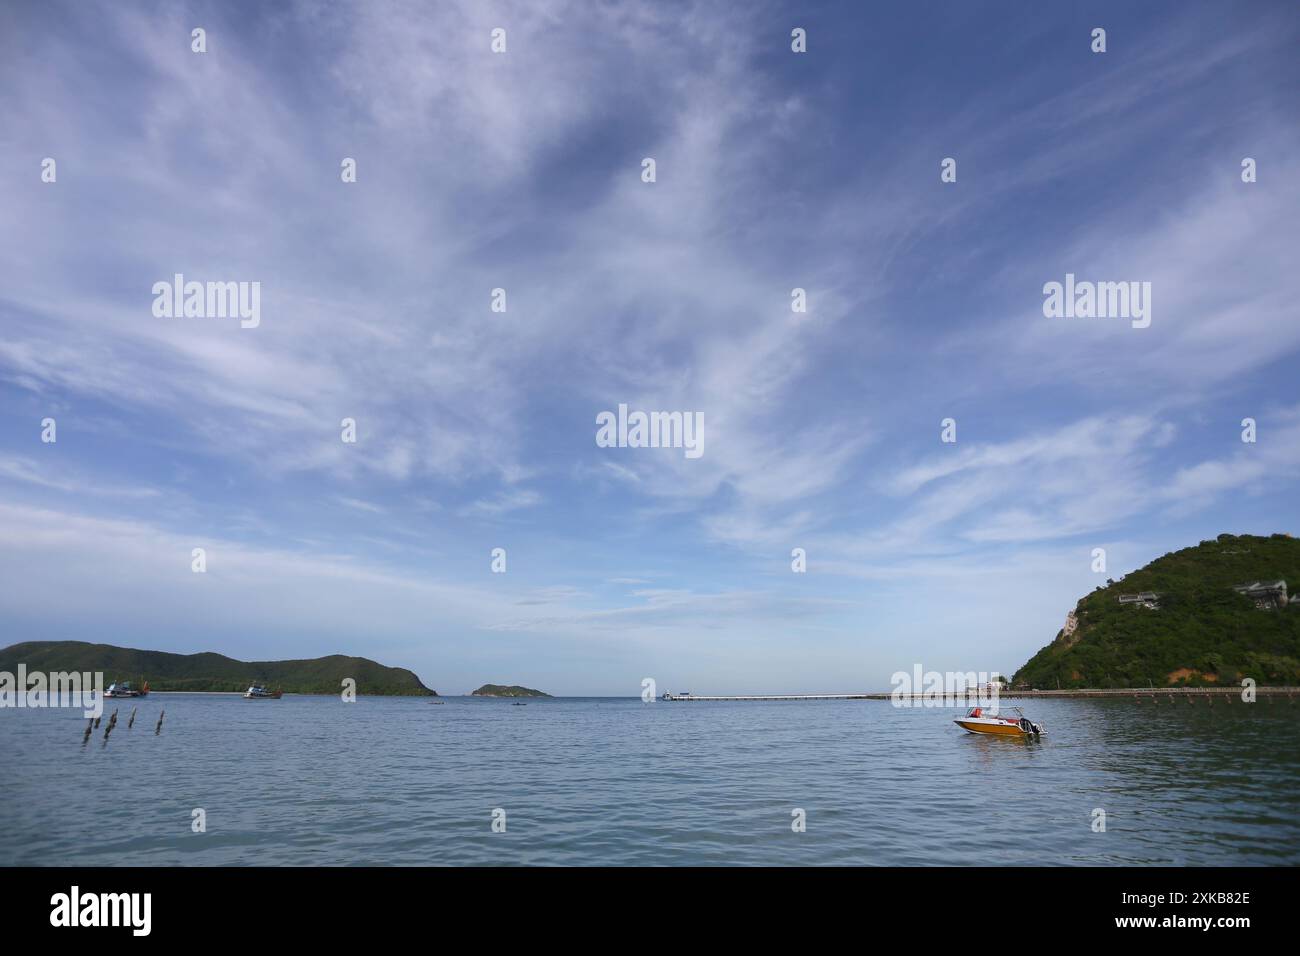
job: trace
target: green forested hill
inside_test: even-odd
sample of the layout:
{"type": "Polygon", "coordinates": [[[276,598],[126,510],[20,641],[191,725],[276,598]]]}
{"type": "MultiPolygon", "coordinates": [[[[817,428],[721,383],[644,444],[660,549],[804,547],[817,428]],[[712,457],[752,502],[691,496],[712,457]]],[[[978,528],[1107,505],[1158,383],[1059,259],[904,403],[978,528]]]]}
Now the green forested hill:
{"type": "Polygon", "coordinates": [[[436,692],[425,687],[414,673],[404,668],[387,667],[368,659],[338,655],[302,660],[243,662],[210,652],[186,655],[74,641],[24,642],[0,649],[0,670],[16,673],[18,663],[24,663],[29,671],[103,671],[106,683],[121,679],[138,684],[143,677],[154,691],[244,691],[255,681],[291,693],[339,694],[344,678],[354,678],[358,695],[391,695],[436,696],[436,692]]]}
{"type": "Polygon", "coordinates": [[[1042,689],[1130,687],[1235,683],[1249,676],[1262,685],[1300,685],[1300,599],[1276,610],[1259,610],[1250,599],[1233,591],[1232,586],[1260,580],[1286,580],[1290,593],[1300,590],[1300,541],[1283,534],[1267,537],[1226,535],[1162,556],[1118,582],[1109,581],[1079,601],[1074,613],[1078,624],[1073,635],[1061,632],[1018,671],[1011,681],[1042,689]],[[1160,595],[1158,610],[1118,603],[1118,595],[1151,591],[1160,595]]]}
{"type": "Polygon", "coordinates": [[[549,697],[550,695],[540,691],[516,685],[507,685],[485,684],[471,693],[471,696],[514,697],[549,697]]]}

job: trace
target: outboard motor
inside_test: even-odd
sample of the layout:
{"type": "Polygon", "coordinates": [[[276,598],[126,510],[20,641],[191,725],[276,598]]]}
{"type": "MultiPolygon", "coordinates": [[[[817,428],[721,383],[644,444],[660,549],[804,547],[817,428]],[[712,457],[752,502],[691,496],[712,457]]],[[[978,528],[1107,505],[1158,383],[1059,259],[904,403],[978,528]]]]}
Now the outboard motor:
{"type": "Polygon", "coordinates": [[[1041,724],[1032,722],[1025,717],[1021,717],[1018,722],[1019,728],[1027,735],[1041,736],[1044,732],[1044,728],[1041,724]]]}

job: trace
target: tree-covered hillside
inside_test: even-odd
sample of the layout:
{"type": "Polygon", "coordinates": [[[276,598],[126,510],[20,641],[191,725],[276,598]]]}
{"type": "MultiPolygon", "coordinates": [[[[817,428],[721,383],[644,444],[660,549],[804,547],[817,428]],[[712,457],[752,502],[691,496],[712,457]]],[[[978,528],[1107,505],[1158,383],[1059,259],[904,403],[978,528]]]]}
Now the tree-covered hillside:
{"type": "Polygon", "coordinates": [[[471,693],[472,696],[507,697],[549,697],[550,695],[540,691],[516,685],[485,684],[471,693]]]}
{"type": "Polygon", "coordinates": [[[1286,580],[1290,592],[1300,591],[1300,541],[1283,534],[1266,537],[1225,535],[1164,556],[1117,582],[1110,581],[1079,601],[1074,613],[1076,625],[1072,634],[1063,630],[1015,674],[1012,682],[1042,689],[1128,687],[1236,683],[1248,676],[1261,685],[1300,685],[1300,599],[1280,609],[1259,609],[1251,599],[1234,591],[1233,586],[1256,581],[1286,580]],[[1119,596],[1151,591],[1159,595],[1157,608],[1118,603],[1119,596]]]}
{"type": "Polygon", "coordinates": [[[17,672],[17,664],[24,663],[28,671],[58,672],[63,671],[104,672],[106,682],[125,679],[137,684],[144,679],[153,691],[244,691],[255,681],[291,693],[318,694],[341,694],[343,678],[353,678],[359,695],[387,695],[436,696],[411,670],[388,667],[368,659],[338,655],[302,660],[243,662],[210,652],[186,655],[74,641],[23,642],[0,650],[0,671],[17,672]]]}

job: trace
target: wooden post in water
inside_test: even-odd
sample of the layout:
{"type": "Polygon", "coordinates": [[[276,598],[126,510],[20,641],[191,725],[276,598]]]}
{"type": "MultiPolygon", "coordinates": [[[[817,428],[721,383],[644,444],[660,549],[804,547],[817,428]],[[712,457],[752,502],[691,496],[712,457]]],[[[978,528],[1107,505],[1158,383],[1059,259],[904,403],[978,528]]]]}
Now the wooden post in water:
{"type": "Polygon", "coordinates": [[[159,735],[163,721],[165,714],[165,709],[160,714],[155,730],[155,735],[159,735]]]}
{"type": "Polygon", "coordinates": [[[117,721],[117,712],[116,708],[110,718],[110,722],[105,731],[104,739],[106,742],[108,738],[115,726],[117,721]]]}
{"type": "Polygon", "coordinates": [[[94,718],[88,718],[87,726],[83,738],[83,745],[87,742],[93,730],[95,721],[94,718]]]}
{"type": "Polygon", "coordinates": [[[128,721],[128,729],[132,729],[138,707],[133,707],[132,713],[128,721]]]}

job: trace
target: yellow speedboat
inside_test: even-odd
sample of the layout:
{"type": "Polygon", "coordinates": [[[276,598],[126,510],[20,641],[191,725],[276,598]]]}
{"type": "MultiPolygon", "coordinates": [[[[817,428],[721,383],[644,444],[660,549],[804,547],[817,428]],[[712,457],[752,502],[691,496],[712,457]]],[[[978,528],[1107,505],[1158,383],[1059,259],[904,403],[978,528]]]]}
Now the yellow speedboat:
{"type": "Polygon", "coordinates": [[[954,719],[954,723],[971,733],[996,735],[1024,738],[1042,736],[1046,731],[1041,724],[1030,721],[1021,714],[1015,718],[984,714],[982,707],[972,707],[963,718],[954,719]]]}

